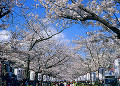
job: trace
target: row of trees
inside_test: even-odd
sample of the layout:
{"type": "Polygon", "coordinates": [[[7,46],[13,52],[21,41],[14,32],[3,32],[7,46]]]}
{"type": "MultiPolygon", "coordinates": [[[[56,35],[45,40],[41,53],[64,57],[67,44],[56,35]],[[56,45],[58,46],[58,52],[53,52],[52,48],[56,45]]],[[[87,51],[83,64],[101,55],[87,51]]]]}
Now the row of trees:
{"type": "Polygon", "coordinates": [[[67,80],[68,79],[73,79],[81,75],[82,74],[86,74],[87,72],[96,71],[101,67],[103,67],[107,69],[112,68],[114,63],[114,59],[118,56],[120,52],[119,47],[120,41],[113,36],[115,35],[111,35],[111,33],[109,37],[107,32],[105,35],[105,32],[101,31],[98,31],[94,32],[88,32],[86,37],[77,36],[79,37],[79,39],[73,40],[73,45],[67,44],[67,42],[63,42],[59,39],[55,38],[48,39],[50,40],[43,41],[35,45],[33,49],[30,51],[28,51],[26,50],[30,48],[25,46],[30,45],[29,43],[26,43],[27,41],[21,43],[21,41],[15,40],[11,39],[9,41],[1,43],[1,56],[2,58],[6,58],[14,63],[13,66],[29,68],[28,71],[28,75],[29,73],[29,69],[33,69],[35,72],[39,72],[42,70],[54,75],[59,76],[67,80]],[[16,41],[17,43],[18,44],[13,43],[16,41]]]}
{"type": "Polygon", "coordinates": [[[14,66],[27,67],[27,76],[29,73],[29,69],[33,69],[36,71],[44,70],[62,77],[64,79],[72,79],[77,77],[81,74],[88,72],[97,70],[99,67],[103,67],[108,68],[112,66],[113,61],[115,58],[120,52],[119,51],[120,43],[119,39],[120,37],[120,33],[119,26],[120,28],[119,12],[120,12],[119,8],[120,4],[119,0],[87,0],[87,2],[82,0],[41,0],[37,1],[37,0],[32,1],[26,0],[1,0],[0,3],[0,12],[1,26],[0,24],[1,29],[5,29],[10,31],[11,35],[11,39],[7,40],[6,42],[2,41],[1,44],[1,56],[6,58],[9,60],[15,61],[15,62],[14,66]],[[104,28],[95,32],[88,32],[86,37],[77,36],[79,37],[79,39],[73,40],[73,45],[67,44],[67,41],[65,42],[60,41],[62,40],[55,38],[65,29],[75,24],[77,24],[86,26],[90,25],[91,26],[100,26],[104,28]],[[29,1],[29,5],[27,4],[29,1]]]}
{"type": "Polygon", "coordinates": [[[82,53],[83,59],[84,62],[85,60],[84,65],[88,66],[87,67],[85,72],[86,74],[86,70],[88,72],[93,71],[97,71],[100,67],[104,67],[105,69],[109,69],[113,67],[114,67],[114,61],[119,54],[120,53],[119,50],[120,44],[119,46],[120,41],[119,40],[114,38],[114,36],[109,35],[109,36],[103,32],[99,31],[95,32],[88,32],[88,36],[84,37],[79,36],[78,35],[79,39],[73,41],[76,45],[76,47],[74,48],[77,53],[80,54],[82,53]]]}

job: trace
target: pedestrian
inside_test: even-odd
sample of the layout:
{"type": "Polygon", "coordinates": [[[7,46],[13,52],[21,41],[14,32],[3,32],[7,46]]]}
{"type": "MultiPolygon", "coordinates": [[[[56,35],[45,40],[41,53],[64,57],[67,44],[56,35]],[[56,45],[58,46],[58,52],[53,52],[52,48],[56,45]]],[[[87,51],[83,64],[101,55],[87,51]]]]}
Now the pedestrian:
{"type": "Polygon", "coordinates": [[[76,81],[73,81],[73,86],[77,86],[77,85],[76,81]]]}
{"type": "Polygon", "coordinates": [[[22,82],[21,86],[24,86],[22,82]]]}
{"type": "Polygon", "coordinates": [[[61,81],[60,84],[60,86],[64,86],[63,81],[61,81]]]}
{"type": "Polygon", "coordinates": [[[59,84],[60,83],[56,82],[56,86],[59,86],[59,84]]]}
{"type": "Polygon", "coordinates": [[[56,82],[53,82],[53,86],[56,86],[56,82]]]}
{"type": "Polygon", "coordinates": [[[65,80],[64,82],[64,86],[67,86],[67,84],[65,80]]]}
{"type": "Polygon", "coordinates": [[[73,81],[72,83],[71,81],[70,86],[74,86],[73,81]]]}
{"type": "Polygon", "coordinates": [[[70,86],[70,82],[69,80],[67,86],[70,86]]]}

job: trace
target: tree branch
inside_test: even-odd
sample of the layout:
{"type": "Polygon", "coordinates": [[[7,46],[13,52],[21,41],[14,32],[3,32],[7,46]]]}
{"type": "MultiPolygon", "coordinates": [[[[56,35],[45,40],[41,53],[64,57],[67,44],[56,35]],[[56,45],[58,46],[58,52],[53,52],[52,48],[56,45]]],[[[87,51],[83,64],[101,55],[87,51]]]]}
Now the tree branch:
{"type": "Polygon", "coordinates": [[[11,12],[9,9],[8,11],[7,11],[2,14],[1,12],[0,17],[1,18],[5,16],[11,12]]]}
{"type": "Polygon", "coordinates": [[[112,24],[107,21],[101,17],[100,17],[93,12],[87,9],[81,5],[78,6],[78,7],[88,13],[92,15],[94,19],[92,19],[100,22],[104,25],[106,26],[110,29],[117,34],[118,39],[120,39],[120,30],[117,28],[113,26],[112,25],[112,24]]]}
{"type": "Polygon", "coordinates": [[[35,45],[36,44],[41,41],[47,40],[60,33],[64,30],[64,29],[60,31],[59,32],[52,35],[46,38],[36,39],[36,41],[32,44],[31,45],[29,49],[30,52],[35,45]]]}
{"type": "Polygon", "coordinates": [[[61,60],[55,63],[54,64],[47,67],[45,68],[48,69],[52,67],[55,67],[59,64],[66,59],[66,57],[61,60]]]}
{"type": "MultiPolygon", "coordinates": [[[[61,15],[59,16],[65,18],[70,19],[82,21],[90,20],[94,20],[98,21],[107,27],[115,33],[117,34],[118,39],[120,39],[120,30],[116,27],[114,26],[110,23],[101,17],[100,17],[97,15],[92,11],[88,9],[81,5],[79,5],[78,8],[88,13],[89,14],[91,15],[88,16],[83,18],[75,17],[68,15],[61,15]]],[[[73,0],[72,1],[75,5],[75,1],[73,0]]]]}
{"type": "Polygon", "coordinates": [[[92,16],[88,16],[81,18],[76,16],[70,15],[69,15],[62,14],[58,16],[61,17],[74,20],[83,21],[90,20],[94,20],[94,17],[92,16]]]}

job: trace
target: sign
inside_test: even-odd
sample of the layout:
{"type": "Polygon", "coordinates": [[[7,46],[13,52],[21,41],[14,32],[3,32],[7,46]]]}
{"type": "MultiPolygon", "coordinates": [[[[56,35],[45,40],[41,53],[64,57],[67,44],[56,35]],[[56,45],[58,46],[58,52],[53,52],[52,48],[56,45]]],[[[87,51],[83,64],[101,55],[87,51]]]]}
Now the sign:
{"type": "Polygon", "coordinates": [[[47,81],[49,81],[50,77],[48,75],[47,77],[47,81]]]}
{"type": "Polygon", "coordinates": [[[78,81],[80,81],[80,77],[78,77],[78,81]]]}
{"type": "Polygon", "coordinates": [[[104,80],[105,78],[105,69],[103,68],[99,68],[99,80],[104,80]]]}
{"type": "Polygon", "coordinates": [[[41,81],[42,77],[42,74],[40,73],[38,73],[38,81],[41,81]]]}
{"type": "Polygon", "coordinates": [[[84,81],[88,80],[87,79],[87,75],[82,76],[84,77],[84,81]]]}
{"type": "Polygon", "coordinates": [[[80,76],[80,81],[82,81],[82,76],[80,76]]]}
{"type": "Polygon", "coordinates": [[[14,70],[14,74],[17,75],[17,72],[18,68],[15,68],[14,70]]]}
{"type": "Polygon", "coordinates": [[[49,80],[52,81],[52,77],[51,76],[49,80]]]}
{"type": "Polygon", "coordinates": [[[43,81],[47,81],[47,79],[46,75],[43,75],[43,81]]]}
{"type": "Polygon", "coordinates": [[[81,78],[82,81],[84,81],[84,75],[82,75],[81,78]]]}
{"type": "Polygon", "coordinates": [[[51,81],[54,81],[54,79],[55,78],[51,77],[51,81]]]}
{"type": "Polygon", "coordinates": [[[21,68],[16,68],[14,69],[14,73],[17,77],[17,80],[22,80],[23,78],[23,69],[21,68]]]}
{"type": "Polygon", "coordinates": [[[87,81],[90,81],[90,73],[87,73],[87,81]]]}
{"type": "Polygon", "coordinates": [[[78,80],[79,79],[75,79],[76,83],[78,80]]]}
{"type": "Polygon", "coordinates": [[[23,69],[22,68],[18,68],[17,78],[18,80],[22,80],[23,78],[23,69]]]}
{"type": "Polygon", "coordinates": [[[31,70],[30,73],[30,79],[32,82],[35,78],[35,72],[31,70]]]}
{"type": "Polygon", "coordinates": [[[92,81],[96,81],[96,73],[95,72],[91,72],[92,81]]]}

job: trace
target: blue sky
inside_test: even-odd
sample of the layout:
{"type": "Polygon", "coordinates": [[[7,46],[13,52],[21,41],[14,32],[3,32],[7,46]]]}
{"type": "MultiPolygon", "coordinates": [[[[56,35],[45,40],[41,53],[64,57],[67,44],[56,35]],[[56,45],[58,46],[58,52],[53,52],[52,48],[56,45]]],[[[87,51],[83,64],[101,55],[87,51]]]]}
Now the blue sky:
{"type": "Polygon", "coordinates": [[[63,31],[63,33],[67,39],[71,40],[78,37],[76,35],[82,36],[86,36],[86,32],[91,31],[95,31],[102,28],[103,27],[99,27],[95,26],[96,27],[88,26],[89,27],[78,25],[73,25],[73,26],[68,28],[63,31]]]}
{"type": "MultiPolygon", "coordinates": [[[[76,24],[74,25],[73,26],[66,29],[61,33],[62,35],[60,35],[61,37],[61,39],[65,39],[68,40],[66,39],[71,40],[74,38],[77,38],[76,35],[85,36],[86,34],[86,32],[90,31],[94,31],[98,29],[98,27],[86,26],[88,27],[84,26],[83,26],[76,24]],[[64,37],[62,36],[63,35],[64,35],[64,37]]],[[[45,14],[44,10],[45,12],[45,9],[44,8],[40,8],[42,9],[35,10],[37,14],[38,13],[40,16],[42,13],[45,14]]],[[[16,21],[24,22],[23,17],[18,16],[16,19],[17,20],[13,20],[16,21]]],[[[26,6],[30,6],[30,3],[34,4],[33,3],[33,0],[30,0],[30,2],[29,1],[29,0],[28,1],[26,2],[26,6]]],[[[15,26],[11,27],[9,27],[8,30],[15,28],[15,26]]],[[[19,10],[16,8],[13,10],[17,12],[19,10]]],[[[14,12],[13,14],[15,14],[14,12]]],[[[1,22],[0,21],[0,23],[1,23],[1,22]]],[[[17,22],[15,22],[15,23],[16,23],[17,22]]],[[[59,38],[60,38],[60,37],[59,37],[59,38]]]]}

